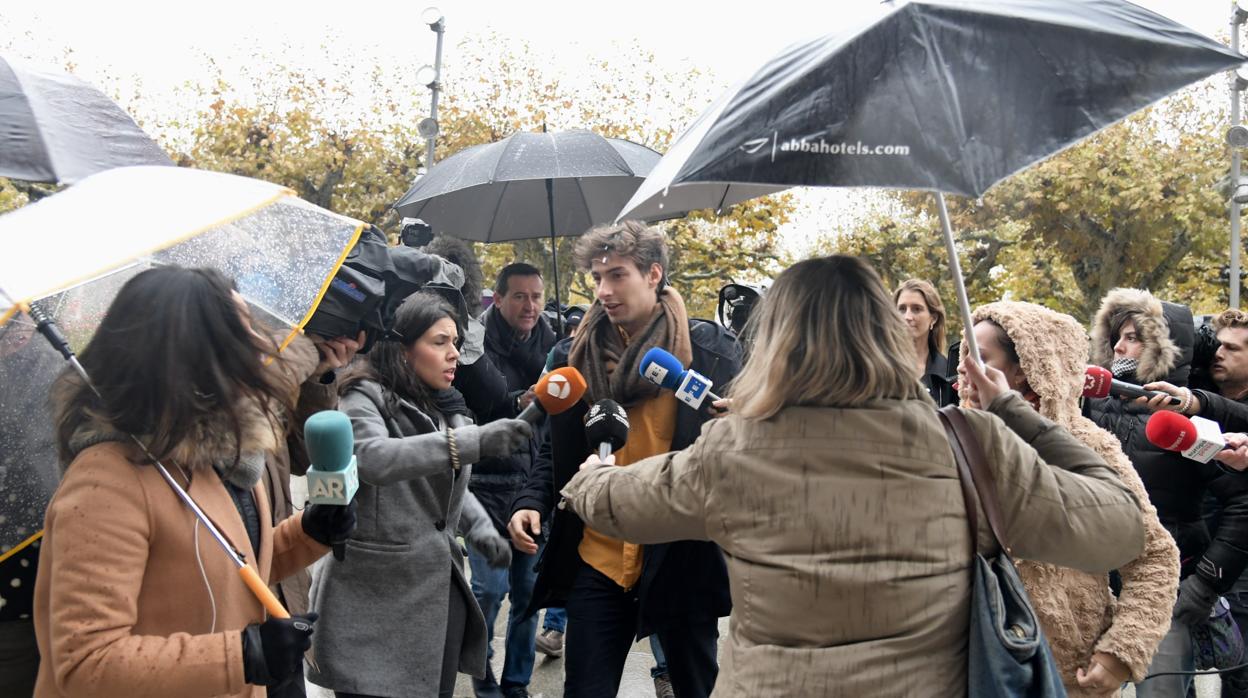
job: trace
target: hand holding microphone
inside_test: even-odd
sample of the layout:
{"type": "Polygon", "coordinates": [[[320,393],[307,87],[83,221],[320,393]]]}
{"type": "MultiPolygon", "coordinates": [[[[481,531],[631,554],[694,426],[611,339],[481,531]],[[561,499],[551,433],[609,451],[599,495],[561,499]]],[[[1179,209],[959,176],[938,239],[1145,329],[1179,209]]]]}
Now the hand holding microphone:
{"type": "Polygon", "coordinates": [[[1199,417],[1189,418],[1172,411],[1161,411],[1151,415],[1146,424],[1145,435],[1149,442],[1160,449],[1179,453],[1185,457],[1206,464],[1227,446],[1219,425],[1215,422],[1199,417]]]}
{"type": "Polygon", "coordinates": [[[343,413],[333,409],[314,413],[305,423],[304,430],[305,444],[311,465],[307,473],[308,489],[311,503],[304,512],[302,523],[305,534],[322,544],[333,547],[335,559],[342,560],[345,556],[345,543],[356,524],[354,497],[359,485],[357,461],[353,453],[354,439],[350,419],[343,413]]]}
{"type": "Polygon", "coordinates": [[[1085,370],[1085,378],[1083,397],[1090,398],[1103,398],[1111,395],[1119,398],[1128,399],[1145,398],[1150,408],[1154,410],[1163,409],[1163,405],[1180,406],[1184,400],[1167,393],[1171,390],[1177,393],[1180,389],[1167,383],[1151,383],[1143,387],[1115,379],[1109,370],[1099,366],[1088,366],[1085,370]],[[1149,388],[1159,388],[1166,385],[1170,390],[1163,391],[1149,388]]]}

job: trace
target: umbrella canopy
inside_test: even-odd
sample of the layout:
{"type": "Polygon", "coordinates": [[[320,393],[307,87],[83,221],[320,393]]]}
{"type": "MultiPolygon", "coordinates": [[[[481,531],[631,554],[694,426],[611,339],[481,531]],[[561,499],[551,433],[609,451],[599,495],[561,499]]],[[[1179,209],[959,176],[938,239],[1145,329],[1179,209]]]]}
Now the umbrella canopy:
{"type": "Polygon", "coordinates": [[[583,129],[548,133],[519,132],[494,143],[467,148],[436,164],[394,205],[401,215],[422,219],[441,232],[467,240],[494,242],[539,238],[555,235],[578,235],[594,225],[610,222],[662,156],[657,151],[627,140],[604,137],[583,129]]]}
{"type": "Polygon", "coordinates": [[[75,352],[86,345],[121,285],[138,273],[155,265],[211,266],[234,278],[256,317],[289,341],[311,316],[343,259],[359,237],[364,224],[299,200],[289,188],[243,177],[181,168],[137,167],[110,170],[90,177],[73,187],[0,217],[0,339],[0,521],[0,562],[37,537],[45,508],[59,476],[47,397],[50,384],[67,363],[34,329],[34,321],[18,309],[23,301],[44,312],[60,327],[75,352]]]}
{"type": "Polygon", "coordinates": [[[1122,0],[931,0],[886,3],[860,25],[788,48],[714,103],[677,141],[618,216],[653,220],[704,207],[722,208],[760,194],[800,185],[880,187],[933,190],[977,197],[1005,177],[1072,144],[1184,86],[1245,61],[1243,56],[1162,16],[1122,0]]]}
{"type": "Polygon", "coordinates": [[[174,165],[167,154],[145,133],[121,107],[93,86],[71,75],[37,70],[0,55],[0,176],[30,181],[71,184],[92,174],[116,167],[139,165],[174,165]]]}

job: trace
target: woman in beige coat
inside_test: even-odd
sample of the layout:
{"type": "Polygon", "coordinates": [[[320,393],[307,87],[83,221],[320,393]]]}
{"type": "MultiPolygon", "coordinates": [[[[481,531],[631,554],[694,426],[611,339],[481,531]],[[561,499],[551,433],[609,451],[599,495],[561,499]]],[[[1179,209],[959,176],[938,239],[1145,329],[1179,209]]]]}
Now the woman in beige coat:
{"type": "MultiPolygon", "coordinates": [[[[644,545],[679,539],[713,540],[727,557],[734,605],[715,696],[957,696],[966,694],[972,543],[953,455],[935,409],[915,375],[913,343],[875,272],[859,258],[835,256],[802,262],[782,273],[765,299],[757,323],[756,348],[730,392],[733,412],[706,425],[698,441],[686,451],[648,458],[623,468],[604,466],[593,456],[563,491],[571,508],[599,531],[644,545]]],[[[996,370],[972,371],[988,411],[965,412],[994,469],[1007,541],[1018,555],[1103,574],[1139,556],[1145,540],[1138,502],[1102,458],[1031,409],[996,370]]],[[[977,542],[985,554],[994,554],[983,514],[977,542]]]]}
{"type": "Polygon", "coordinates": [[[303,338],[282,354],[252,329],[245,305],[225,277],[212,270],[166,267],[142,272],[124,285],[80,359],[103,396],[99,397],[72,373],[64,373],[54,390],[58,443],[67,470],[47,510],[34,602],[34,621],[41,662],[35,696],[178,696],[265,696],[264,686],[302,680],[302,660],[315,618],[271,619],[237,574],[236,568],[130,438],[135,433],[189,493],[223,535],[268,582],[281,580],[321,557],[353,524],[352,507],[311,507],[273,526],[268,496],[259,481],[265,462],[281,447],[284,415],[289,415],[300,383],[317,365],[316,350],[303,338]]]}
{"type": "Polygon", "coordinates": [[[1019,560],[1017,566],[1059,666],[1064,683],[1071,697],[1110,695],[1126,681],[1141,682],[1156,649],[1169,628],[1179,580],[1179,553],[1173,539],[1161,524],[1140,479],[1116,437],[1081,415],[1079,404],[1089,352],[1088,335],[1074,318],[1031,303],[999,302],[979,307],[973,315],[975,336],[985,363],[1002,371],[1013,389],[1026,396],[1040,414],[1067,429],[1073,436],[1104,458],[1141,504],[1141,516],[1147,532],[1144,554],[1119,568],[1123,589],[1115,601],[1106,576],[1032,560],[1019,560]]]}

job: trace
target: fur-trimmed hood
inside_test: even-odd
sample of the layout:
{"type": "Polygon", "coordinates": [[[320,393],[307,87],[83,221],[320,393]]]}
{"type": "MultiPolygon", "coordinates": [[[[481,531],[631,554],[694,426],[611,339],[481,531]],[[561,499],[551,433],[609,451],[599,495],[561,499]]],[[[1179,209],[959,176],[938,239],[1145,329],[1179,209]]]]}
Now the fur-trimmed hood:
{"type": "MultiPolygon", "coordinates": [[[[193,426],[189,436],[164,458],[181,466],[193,469],[234,462],[239,453],[275,453],[284,434],[285,424],[273,421],[290,418],[275,407],[267,411],[255,399],[245,399],[236,408],[241,430],[241,444],[236,444],[233,421],[228,413],[221,412],[205,415],[193,426]]],[[[290,343],[269,366],[277,375],[277,386],[290,395],[292,405],[302,383],[310,376],[319,362],[318,352],[311,341],[301,336],[290,343]]],[[[69,443],[70,459],[87,448],[105,442],[132,443],[129,435],[119,430],[94,409],[79,408],[75,416],[78,422],[69,443]]],[[[53,386],[52,399],[54,413],[60,414],[81,386],[82,379],[75,371],[65,370],[53,386]]],[[[144,459],[135,446],[134,455],[136,461],[144,459]]],[[[61,467],[68,468],[68,460],[61,467]]]]}
{"type": "Polygon", "coordinates": [[[973,312],[973,321],[991,320],[1001,326],[1015,345],[1022,369],[1031,388],[1040,398],[1040,411],[1043,416],[1068,426],[1074,417],[1080,413],[1079,402],[1082,392],[1088,355],[1088,337],[1082,326],[1072,317],[1032,303],[1004,301],[981,306],[973,312]]]}
{"type": "Polygon", "coordinates": [[[1136,374],[1139,383],[1166,380],[1180,386],[1187,384],[1194,340],[1194,325],[1190,310],[1185,306],[1161,301],[1144,289],[1117,288],[1110,291],[1104,298],[1092,324],[1091,335],[1091,359],[1094,364],[1110,368],[1114,359],[1110,323],[1113,316],[1122,310],[1134,314],[1137,334],[1143,346],[1136,374]]]}

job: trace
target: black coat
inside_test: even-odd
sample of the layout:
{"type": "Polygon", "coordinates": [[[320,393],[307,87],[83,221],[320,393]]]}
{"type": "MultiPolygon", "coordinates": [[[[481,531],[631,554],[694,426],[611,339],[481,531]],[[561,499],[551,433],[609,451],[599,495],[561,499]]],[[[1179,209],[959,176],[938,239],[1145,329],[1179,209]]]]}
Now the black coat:
{"type": "Polygon", "coordinates": [[[1213,392],[1202,390],[1192,390],[1199,399],[1201,404],[1200,416],[1216,422],[1221,426],[1223,432],[1248,432],[1248,396],[1240,400],[1235,400],[1221,396],[1213,392]]]}
{"type": "MultiPolygon", "coordinates": [[[[549,352],[556,342],[554,333],[543,318],[539,318],[537,325],[526,340],[519,341],[500,314],[492,306],[480,317],[485,329],[485,355],[478,361],[490,364],[504,377],[506,386],[505,395],[478,412],[478,423],[482,424],[499,419],[517,417],[516,398],[532,387],[541,375],[549,352]]],[[[537,441],[531,441],[528,449],[504,457],[484,459],[473,465],[469,488],[483,506],[500,534],[507,536],[506,524],[510,516],[512,502],[526,482],[537,454],[537,441]]],[[[540,439],[545,431],[539,428],[535,438],[540,439]]]]}
{"type": "MultiPolygon", "coordinates": [[[[592,450],[585,437],[583,420],[588,408],[583,402],[564,413],[550,417],[550,428],[527,486],[517,498],[512,510],[533,509],[545,516],[554,511],[549,537],[538,567],[539,572],[528,614],[549,606],[563,607],[580,562],[578,549],[585,526],[571,510],[555,508],[558,494],[592,450]]],[[[681,541],[645,546],[641,576],[638,583],[640,609],[637,636],[642,638],[674,623],[727,616],[731,610],[728,576],[722,552],[714,543],[699,541],[681,541]]],[[[721,394],[740,369],[741,349],[734,336],[717,324],[691,319],[692,369],[710,378],[716,392],[721,394]]],[[[671,450],[682,450],[693,443],[710,416],[706,408],[696,411],[682,404],[678,409],[671,450]]],[[[566,365],[571,339],[558,342],[552,354],[554,368],[566,365]]]]}
{"type": "MultiPolygon", "coordinates": [[[[1229,589],[1248,563],[1248,477],[1226,473],[1213,462],[1202,464],[1152,445],[1146,438],[1145,428],[1151,412],[1142,406],[1111,397],[1089,401],[1089,416],[1097,425],[1116,435],[1139,475],[1163,525],[1175,539],[1180,551],[1181,577],[1197,572],[1221,592],[1229,589]],[[1212,536],[1202,520],[1202,506],[1206,492],[1214,496],[1221,508],[1220,524],[1212,536]]],[[[1179,386],[1186,385],[1190,367],[1194,329],[1190,312],[1172,304],[1164,304],[1172,339],[1181,351],[1181,356],[1165,380],[1179,386]]]]}

